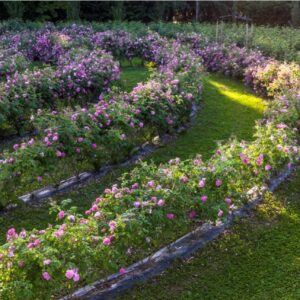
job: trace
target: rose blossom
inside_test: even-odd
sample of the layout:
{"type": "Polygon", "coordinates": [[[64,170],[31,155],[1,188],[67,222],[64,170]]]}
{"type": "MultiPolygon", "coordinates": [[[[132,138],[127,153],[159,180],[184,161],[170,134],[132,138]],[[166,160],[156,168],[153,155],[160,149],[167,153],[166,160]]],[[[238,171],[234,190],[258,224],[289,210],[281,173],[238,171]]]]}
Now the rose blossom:
{"type": "Polygon", "coordinates": [[[206,202],[208,198],[208,196],[204,195],[202,196],[200,197],[202,198],[200,198],[202,202],[206,202]]]}
{"type": "Polygon", "coordinates": [[[268,164],[265,166],[265,170],[268,171],[270,171],[272,168],[272,166],[268,164]]]}
{"type": "Polygon", "coordinates": [[[111,243],[111,239],[109,237],[105,237],[103,240],[103,244],[106,246],[109,246],[111,243]]]}
{"type": "Polygon", "coordinates": [[[48,272],[43,272],[42,275],[43,279],[47,281],[51,280],[51,277],[48,272]]]}
{"type": "Polygon", "coordinates": [[[58,217],[59,219],[63,219],[65,215],[65,212],[64,211],[60,211],[58,214],[58,217]]]}
{"type": "Polygon", "coordinates": [[[174,214],[172,213],[167,213],[167,218],[170,220],[174,219],[174,214]]]}
{"type": "Polygon", "coordinates": [[[198,184],[200,188],[204,188],[205,186],[205,178],[202,178],[199,182],[199,184],[198,184]]]}
{"type": "Polygon", "coordinates": [[[222,211],[224,210],[219,209],[218,212],[217,216],[220,218],[222,217],[224,212],[222,211]]]}
{"type": "Polygon", "coordinates": [[[43,263],[45,266],[50,265],[52,261],[49,259],[47,259],[43,261],[43,263]]]}
{"type": "Polygon", "coordinates": [[[159,199],[161,200],[158,200],[157,204],[159,207],[163,207],[165,205],[165,201],[163,199],[159,199]]]}
{"type": "Polygon", "coordinates": [[[222,183],[223,182],[219,179],[217,179],[215,183],[216,187],[220,187],[222,183]]]}

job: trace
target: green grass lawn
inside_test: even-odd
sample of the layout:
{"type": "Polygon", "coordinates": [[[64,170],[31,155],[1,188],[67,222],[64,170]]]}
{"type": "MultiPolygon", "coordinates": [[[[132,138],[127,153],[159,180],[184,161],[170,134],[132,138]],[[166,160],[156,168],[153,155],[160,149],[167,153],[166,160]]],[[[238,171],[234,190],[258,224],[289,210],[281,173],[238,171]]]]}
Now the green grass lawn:
{"type": "MultiPolygon", "coordinates": [[[[185,133],[181,134],[175,142],[165,147],[160,149],[149,158],[158,163],[166,161],[177,156],[183,159],[194,156],[198,153],[202,154],[204,158],[209,158],[211,154],[215,149],[218,141],[222,140],[226,141],[232,134],[236,136],[240,139],[248,140],[252,138],[253,128],[256,119],[262,118],[262,113],[265,107],[262,99],[254,96],[244,87],[242,83],[229,80],[222,76],[216,75],[205,75],[204,82],[203,107],[199,111],[195,124],[185,133]]],[[[35,228],[42,228],[55,221],[55,216],[49,216],[48,212],[49,206],[51,201],[59,201],[69,198],[73,200],[72,206],[77,206],[79,212],[84,212],[96,198],[100,195],[104,188],[116,182],[122,173],[129,170],[130,168],[116,170],[100,180],[91,181],[90,183],[69,193],[51,199],[41,206],[31,207],[24,205],[12,211],[0,216],[0,241],[4,243],[6,230],[10,227],[14,227],[18,230],[25,228],[28,230],[35,228]]],[[[130,79],[132,83],[140,82],[145,70],[140,70],[140,72],[136,70],[131,72],[130,79]]],[[[133,68],[142,68],[135,65],[133,68]]]]}
{"type": "Polygon", "coordinates": [[[283,184],[273,195],[267,195],[261,205],[247,218],[240,221],[220,238],[197,253],[193,258],[186,261],[180,261],[162,275],[152,279],[148,283],[136,287],[119,299],[204,299],[219,300],[228,299],[247,300],[253,299],[257,300],[278,299],[300,299],[300,253],[299,249],[300,241],[300,174],[299,170],[288,182],[283,184]]]}
{"type": "Polygon", "coordinates": [[[129,92],[136,86],[137,82],[145,82],[149,76],[150,73],[148,69],[143,67],[139,65],[135,65],[131,66],[127,65],[123,67],[122,66],[122,70],[119,82],[116,85],[120,87],[121,89],[126,91],[129,92]]]}

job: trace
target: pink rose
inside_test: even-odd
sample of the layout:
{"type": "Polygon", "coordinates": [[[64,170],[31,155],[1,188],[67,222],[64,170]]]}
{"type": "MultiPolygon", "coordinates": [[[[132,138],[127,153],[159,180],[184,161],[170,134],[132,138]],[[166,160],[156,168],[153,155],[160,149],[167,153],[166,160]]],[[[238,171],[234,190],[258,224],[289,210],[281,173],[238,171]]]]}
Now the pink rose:
{"type": "Polygon", "coordinates": [[[217,216],[220,218],[223,216],[223,211],[219,209],[218,212],[217,216]]]}
{"type": "Polygon", "coordinates": [[[225,201],[227,205],[231,205],[232,201],[230,198],[225,198],[225,201]]]}
{"type": "Polygon", "coordinates": [[[174,219],[174,214],[172,213],[167,213],[167,218],[170,220],[174,219]]]}
{"type": "Polygon", "coordinates": [[[59,219],[63,219],[65,215],[65,212],[64,211],[60,211],[58,214],[58,217],[59,219]]]}
{"type": "Polygon", "coordinates": [[[76,272],[73,277],[73,281],[76,282],[78,282],[80,279],[80,275],[76,272]]]}
{"type": "Polygon", "coordinates": [[[268,164],[265,166],[265,170],[268,171],[270,171],[272,168],[272,166],[268,164]]]}
{"type": "Polygon", "coordinates": [[[103,244],[106,246],[109,246],[111,243],[111,239],[109,237],[105,237],[103,240],[103,244]]]}
{"type": "Polygon", "coordinates": [[[51,280],[51,277],[48,272],[43,272],[42,275],[43,279],[47,281],[51,280]]]}
{"type": "Polygon", "coordinates": [[[47,259],[43,261],[43,263],[45,266],[50,265],[52,261],[49,259],[47,259]]]}
{"type": "Polygon", "coordinates": [[[200,197],[202,198],[200,198],[202,202],[206,202],[208,198],[208,196],[204,195],[202,196],[200,197]]]}
{"type": "Polygon", "coordinates": [[[165,205],[165,201],[163,199],[159,199],[161,200],[158,200],[157,204],[159,207],[163,207],[165,205]]]}
{"type": "Polygon", "coordinates": [[[75,272],[74,269],[70,269],[66,271],[65,276],[67,279],[71,280],[74,276],[75,272]]]}
{"type": "Polygon", "coordinates": [[[199,182],[199,184],[198,184],[200,188],[204,188],[205,186],[205,178],[202,178],[199,182]]]}
{"type": "Polygon", "coordinates": [[[141,205],[142,204],[138,201],[135,201],[133,205],[134,205],[135,208],[139,208],[141,205]]]}
{"type": "Polygon", "coordinates": [[[217,179],[215,183],[216,187],[220,187],[222,183],[223,182],[219,179],[217,179]]]}

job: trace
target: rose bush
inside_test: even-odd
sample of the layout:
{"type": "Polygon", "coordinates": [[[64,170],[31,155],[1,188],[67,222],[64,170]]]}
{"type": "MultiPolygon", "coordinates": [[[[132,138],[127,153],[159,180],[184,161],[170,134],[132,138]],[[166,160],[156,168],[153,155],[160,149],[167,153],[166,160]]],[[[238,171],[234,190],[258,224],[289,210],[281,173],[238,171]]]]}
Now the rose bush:
{"type": "Polygon", "coordinates": [[[21,72],[7,73],[7,77],[5,82],[0,83],[0,88],[3,92],[0,97],[0,130],[8,124],[19,131],[34,113],[39,109],[49,108],[56,109],[63,106],[81,104],[86,104],[94,101],[95,95],[108,90],[111,82],[119,78],[119,65],[110,54],[100,50],[89,51],[84,49],[80,49],[67,52],[60,56],[57,67],[48,66],[41,68],[26,69],[21,72]]]}

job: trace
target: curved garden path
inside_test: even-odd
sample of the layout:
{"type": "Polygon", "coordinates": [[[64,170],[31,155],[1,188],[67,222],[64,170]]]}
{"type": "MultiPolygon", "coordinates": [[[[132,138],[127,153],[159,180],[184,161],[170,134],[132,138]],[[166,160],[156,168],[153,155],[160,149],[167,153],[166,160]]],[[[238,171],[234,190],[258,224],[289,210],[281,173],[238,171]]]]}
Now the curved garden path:
{"type": "MultiPolygon", "coordinates": [[[[203,104],[199,112],[194,126],[186,132],[181,134],[174,142],[169,145],[158,150],[148,158],[158,163],[167,161],[171,158],[178,157],[184,159],[195,156],[197,153],[201,153],[204,159],[209,158],[216,148],[218,141],[226,140],[233,135],[240,139],[249,140],[252,138],[253,128],[256,120],[261,118],[265,107],[262,99],[255,96],[240,82],[228,79],[223,76],[212,74],[206,74],[203,79],[204,83],[203,104]]],[[[49,203],[45,203],[44,205],[35,207],[21,206],[12,211],[0,216],[0,241],[4,242],[7,228],[14,227],[19,231],[23,228],[29,229],[36,228],[44,228],[49,223],[53,223],[56,216],[49,216],[49,203]]],[[[53,199],[57,201],[70,198],[73,200],[71,206],[77,206],[79,212],[84,212],[101,192],[106,187],[117,181],[119,176],[129,168],[123,168],[112,172],[104,178],[85,185],[69,193],[58,196],[53,199]]],[[[128,67],[127,83],[133,85],[147,76],[144,69],[140,68],[131,69],[128,67]]]]}

